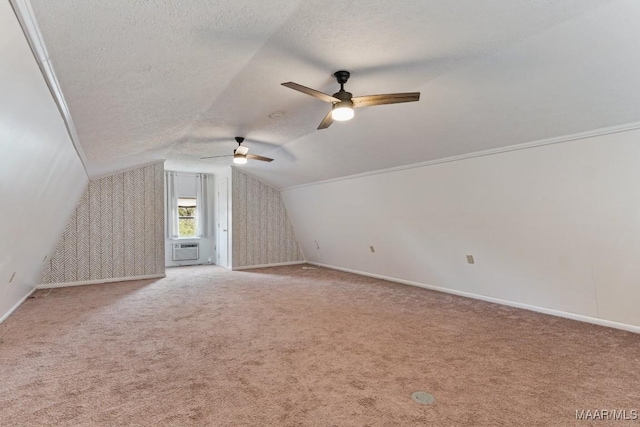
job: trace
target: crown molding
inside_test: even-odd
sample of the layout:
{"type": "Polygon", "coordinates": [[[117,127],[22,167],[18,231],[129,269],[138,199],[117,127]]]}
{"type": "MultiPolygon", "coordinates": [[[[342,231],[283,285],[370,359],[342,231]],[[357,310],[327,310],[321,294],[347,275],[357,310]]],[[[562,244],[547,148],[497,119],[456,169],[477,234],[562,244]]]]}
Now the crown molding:
{"type": "Polygon", "coordinates": [[[640,121],[631,123],[562,136],[556,137],[503,147],[473,152],[465,154],[412,164],[382,169],[351,175],[319,181],[292,186],[281,189],[282,192],[300,189],[308,187],[354,179],[381,174],[396,172],[411,169],[432,166],[440,164],[460,161],[475,158],[505,153],[515,151],[580,140],[600,136],[636,130],[640,128],[640,121]]]}
{"type": "Polygon", "coordinates": [[[52,64],[32,7],[29,0],[9,0],[11,4],[25,36],[43,76],[61,115],[70,138],[88,176],[87,161],[86,156],[80,144],[78,136],[67,104],[63,94],[52,64]]]}

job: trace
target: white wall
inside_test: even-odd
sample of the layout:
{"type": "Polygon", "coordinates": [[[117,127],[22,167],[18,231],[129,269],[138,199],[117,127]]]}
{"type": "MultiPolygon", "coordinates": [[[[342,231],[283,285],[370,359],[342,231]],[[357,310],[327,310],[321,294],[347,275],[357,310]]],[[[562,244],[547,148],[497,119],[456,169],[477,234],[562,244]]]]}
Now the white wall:
{"type": "Polygon", "coordinates": [[[304,255],[309,261],[477,295],[631,325],[640,326],[640,181],[640,131],[634,130],[521,150],[289,189],[282,194],[304,255]],[[475,257],[475,265],[466,264],[467,253],[475,257]],[[369,245],[374,245],[376,252],[370,253],[369,245]]]}
{"type": "Polygon", "coordinates": [[[0,297],[0,320],[34,289],[38,282],[43,265],[43,258],[52,251],[88,182],[88,177],[68,135],[63,121],[9,3],[0,1],[0,200],[0,297]]]}
{"type": "MultiPolygon", "coordinates": [[[[208,200],[211,224],[210,227],[211,232],[209,237],[195,238],[165,239],[165,265],[168,267],[185,265],[204,264],[213,264],[217,261],[214,248],[215,244],[215,234],[216,230],[215,226],[213,213],[215,208],[214,203],[216,183],[214,179],[209,181],[209,189],[208,200]],[[191,243],[194,242],[199,243],[199,260],[179,261],[181,262],[172,261],[172,244],[177,243],[191,243]]],[[[178,197],[196,197],[196,173],[186,172],[178,172],[177,183],[177,187],[178,197]]]]}

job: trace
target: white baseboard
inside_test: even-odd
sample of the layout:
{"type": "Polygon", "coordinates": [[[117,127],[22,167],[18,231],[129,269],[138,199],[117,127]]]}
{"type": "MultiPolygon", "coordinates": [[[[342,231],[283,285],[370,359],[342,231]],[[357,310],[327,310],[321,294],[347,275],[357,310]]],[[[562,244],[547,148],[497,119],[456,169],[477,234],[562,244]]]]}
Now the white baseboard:
{"type": "Polygon", "coordinates": [[[37,290],[37,287],[35,287],[22,298],[10,309],[3,315],[0,318],[0,324],[6,320],[17,308],[37,290]]]}
{"type": "Polygon", "coordinates": [[[270,264],[266,264],[246,266],[232,267],[231,270],[234,271],[253,269],[262,268],[293,265],[305,264],[308,262],[306,261],[294,261],[292,262],[274,263],[270,264]]]}
{"type": "Polygon", "coordinates": [[[147,275],[127,277],[114,278],[104,279],[99,279],[86,281],[63,283],[42,284],[38,285],[36,289],[46,289],[66,287],[89,285],[109,283],[117,282],[141,280],[159,278],[163,278],[167,276],[164,274],[154,274],[152,275],[147,275]]]}
{"type": "Polygon", "coordinates": [[[185,267],[202,266],[217,266],[217,264],[205,262],[204,263],[190,264],[181,264],[169,265],[165,265],[165,269],[169,269],[185,267]]]}
{"type": "Polygon", "coordinates": [[[423,288],[436,291],[498,304],[527,310],[569,319],[632,332],[636,333],[640,333],[640,326],[631,325],[594,317],[547,308],[481,295],[457,290],[425,284],[408,280],[401,279],[340,267],[309,261],[307,263],[322,267],[374,278],[423,288]]]}

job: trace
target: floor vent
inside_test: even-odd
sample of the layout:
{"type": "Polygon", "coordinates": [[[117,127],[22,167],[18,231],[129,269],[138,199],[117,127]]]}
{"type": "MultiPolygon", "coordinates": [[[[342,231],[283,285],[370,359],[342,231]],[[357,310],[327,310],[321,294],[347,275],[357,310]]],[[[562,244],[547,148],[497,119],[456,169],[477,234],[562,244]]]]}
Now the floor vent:
{"type": "Polygon", "coordinates": [[[417,391],[412,394],[412,399],[416,402],[422,404],[431,404],[435,403],[435,398],[432,394],[422,391],[417,391]]]}

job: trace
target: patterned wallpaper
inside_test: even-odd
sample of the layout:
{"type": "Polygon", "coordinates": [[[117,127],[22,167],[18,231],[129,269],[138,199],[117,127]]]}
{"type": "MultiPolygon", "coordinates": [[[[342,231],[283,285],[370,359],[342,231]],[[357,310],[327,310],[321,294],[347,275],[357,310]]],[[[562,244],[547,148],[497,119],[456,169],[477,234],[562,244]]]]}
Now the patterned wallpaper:
{"type": "Polygon", "coordinates": [[[157,163],[90,182],[67,225],[64,233],[46,265],[41,281],[44,284],[81,282],[105,279],[126,278],[164,273],[164,163],[157,163]]]}
{"type": "Polygon", "coordinates": [[[296,239],[279,191],[244,173],[233,167],[232,178],[232,223],[233,255],[232,259],[233,267],[239,267],[300,261],[304,260],[296,239]]]}

